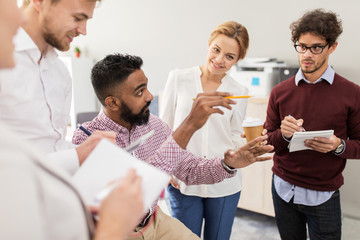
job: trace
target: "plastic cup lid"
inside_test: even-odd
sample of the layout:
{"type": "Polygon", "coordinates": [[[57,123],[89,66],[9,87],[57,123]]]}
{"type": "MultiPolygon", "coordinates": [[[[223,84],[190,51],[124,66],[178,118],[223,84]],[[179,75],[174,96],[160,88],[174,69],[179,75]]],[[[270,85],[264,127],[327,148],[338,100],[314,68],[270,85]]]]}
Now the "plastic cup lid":
{"type": "Polygon", "coordinates": [[[243,127],[248,127],[261,126],[265,123],[261,120],[262,119],[256,118],[248,117],[250,118],[246,118],[243,122],[243,127]]]}

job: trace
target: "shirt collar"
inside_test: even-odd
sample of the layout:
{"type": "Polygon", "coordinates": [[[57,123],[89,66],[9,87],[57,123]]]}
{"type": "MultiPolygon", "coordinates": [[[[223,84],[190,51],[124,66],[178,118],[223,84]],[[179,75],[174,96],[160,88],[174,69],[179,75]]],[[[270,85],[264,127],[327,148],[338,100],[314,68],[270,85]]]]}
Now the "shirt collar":
{"type": "MultiPolygon", "coordinates": [[[[28,52],[30,57],[32,58],[34,62],[38,62],[39,58],[40,60],[41,53],[34,41],[31,38],[28,34],[23,28],[19,28],[17,35],[14,37],[15,51],[19,52],[23,51],[28,52]]],[[[44,58],[51,62],[55,61],[57,59],[58,55],[54,48],[50,46],[49,45],[46,53],[43,57],[44,60],[44,58]]]]}
{"type": "Polygon", "coordinates": [[[14,37],[15,49],[16,51],[33,50],[35,49],[40,52],[38,48],[34,42],[31,38],[23,28],[19,28],[17,35],[14,37]]]}
{"type": "MultiPolygon", "coordinates": [[[[229,77],[230,79],[230,74],[229,76],[228,72],[226,72],[224,77],[223,77],[221,81],[222,81],[223,84],[225,82],[223,81],[228,81],[229,77]]],[[[199,67],[196,67],[196,71],[199,76],[200,77],[202,73],[201,68],[201,66],[197,66],[199,67]]]]}
{"type": "Polygon", "coordinates": [[[103,123],[106,127],[106,128],[116,132],[128,132],[127,128],[126,128],[119,124],[115,122],[110,118],[106,115],[103,109],[101,109],[99,114],[98,117],[99,121],[103,123]]]}
{"type": "MultiPolygon", "coordinates": [[[[334,80],[335,73],[331,66],[329,64],[326,70],[320,78],[313,83],[315,84],[323,80],[327,81],[331,86],[334,80]]],[[[297,73],[295,77],[295,85],[298,86],[298,85],[301,80],[305,81],[305,82],[310,84],[310,81],[307,80],[304,75],[301,69],[302,68],[300,68],[297,73]]]]}
{"type": "Polygon", "coordinates": [[[100,111],[99,116],[98,114],[97,119],[101,125],[103,125],[104,129],[116,132],[127,135],[127,134],[134,135],[134,134],[138,135],[142,135],[145,133],[143,132],[148,132],[152,130],[153,128],[154,121],[156,121],[156,117],[150,113],[149,119],[148,123],[140,125],[133,125],[129,133],[128,129],[117,123],[107,116],[102,108],[100,111]]]}

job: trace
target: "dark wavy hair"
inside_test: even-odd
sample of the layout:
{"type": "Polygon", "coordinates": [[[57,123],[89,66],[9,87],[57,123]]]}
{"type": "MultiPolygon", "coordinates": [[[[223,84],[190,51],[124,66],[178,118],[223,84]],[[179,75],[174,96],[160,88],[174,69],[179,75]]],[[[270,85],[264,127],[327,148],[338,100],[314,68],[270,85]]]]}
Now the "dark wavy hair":
{"type": "Polygon", "coordinates": [[[128,77],[131,74],[137,70],[140,70],[143,63],[142,59],[140,57],[131,55],[115,53],[115,54],[108,55],[103,59],[96,63],[93,68],[91,74],[91,81],[95,92],[99,100],[104,107],[105,105],[105,99],[110,95],[112,90],[121,83],[125,81],[128,77]]]}
{"type": "Polygon", "coordinates": [[[325,39],[330,46],[334,44],[343,30],[342,25],[342,21],[338,18],[336,13],[332,12],[327,12],[323,9],[316,9],[306,13],[297,21],[293,22],[290,26],[292,33],[292,39],[293,43],[296,43],[301,35],[305,33],[311,33],[319,36],[325,39]]]}

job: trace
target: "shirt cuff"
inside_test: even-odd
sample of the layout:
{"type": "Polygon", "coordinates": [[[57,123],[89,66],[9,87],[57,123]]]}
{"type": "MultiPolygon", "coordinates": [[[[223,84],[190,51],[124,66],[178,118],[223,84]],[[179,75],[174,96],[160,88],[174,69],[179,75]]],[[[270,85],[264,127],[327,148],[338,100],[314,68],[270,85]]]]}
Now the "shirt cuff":
{"type": "Polygon", "coordinates": [[[66,171],[71,175],[73,175],[79,168],[79,162],[77,153],[75,148],[71,149],[50,153],[48,153],[47,156],[50,160],[51,161],[66,171]]]}
{"type": "Polygon", "coordinates": [[[236,173],[236,169],[233,168],[227,165],[226,164],[224,161],[224,159],[222,159],[221,162],[222,166],[226,171],[227,173],[232,174],[236,173]]]}
{"type": "Polygon", "coordinates": [[[290,142],[292,138],[293,137],[287,138],[281,133],[282,136],[285,141],[290,142]]]}
{"type": "MultiPolygon", "coordinates": [[[[171,153],[173,158],[177,159],[178,162],[171,164],[174,165],[178,164],[182,164],[185,162],[183,162],[185,158],[191,158],[200,160],[201,158],[196,156],[192,153],[186,149],[181,148],[176,142],[171,135],[169,137],[166,141],[166,142],[165,146],[164,143],[161,148],[164,150],[169,148],[172,149],[171,153]],[[174,151],[176,147],[177,151],[174,151]]],[[[211,160],[213,162],[212,165],[212,175],[213,179],[217,179],[218,180],[213,180],[214,183],[222,181],[227,178],[233,177],[237,172],[237,169],[232,169],[231,173],[226,170],[222,164],[223,158],[219,157],[218,158],[208,159],[207,160],[207,161],[211,160]]],[[[210,183],[189,183],[182,179],[179,179],[185,183],[185,184],[189,185],[208,184],[212,184],[210,183]]]]}

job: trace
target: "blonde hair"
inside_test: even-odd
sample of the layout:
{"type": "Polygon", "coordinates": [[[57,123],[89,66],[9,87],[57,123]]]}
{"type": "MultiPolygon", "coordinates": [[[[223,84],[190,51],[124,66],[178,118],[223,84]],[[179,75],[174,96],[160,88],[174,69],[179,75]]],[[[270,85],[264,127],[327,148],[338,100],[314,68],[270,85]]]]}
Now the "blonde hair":
{"type": "Polygon", "coordinates": [[[209,40],[209,44],[211,44],[213,40],[217,37],[222,34],[235,40],[236,40],[240,48],[239,52],[239,56],[238,60],[241,59],[245,58],[247,50],[249,46],[249,38],[247,30],[244,26],[234,21],[230,21],[223,23],[215,28],[211,34],[209,40]]]}
{"type": "MultiPolygon", "coordinates": [[[[30,0],[23,0],[21,8],[25,8],[30,4],[30,0]]],[[[50,0],[52,4],[59,2],[61,0],[50,0]]],[[[100,2],[102,0],[88,0],[91,1],[96,1],[100,2]]]]}

